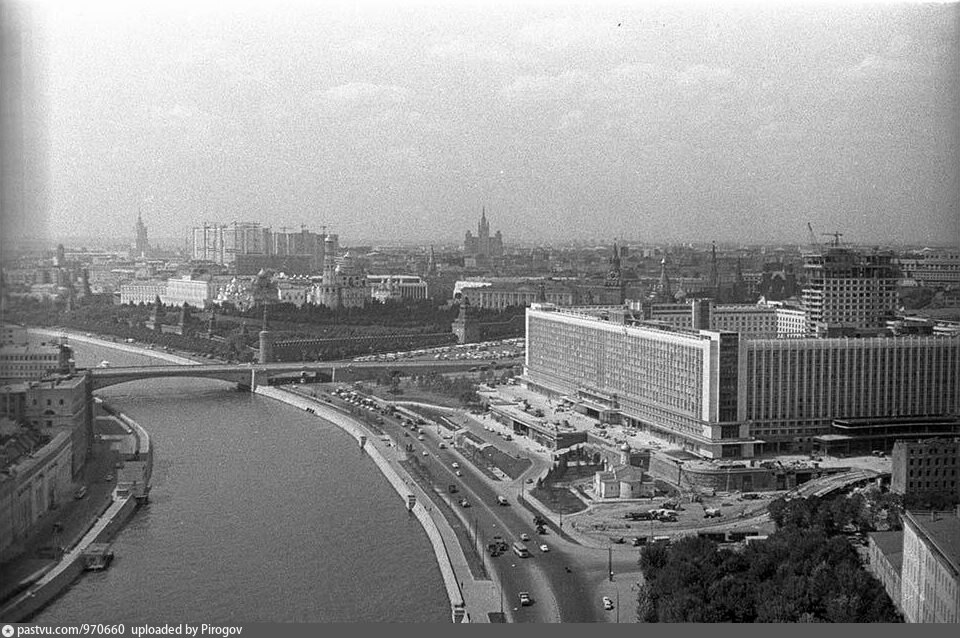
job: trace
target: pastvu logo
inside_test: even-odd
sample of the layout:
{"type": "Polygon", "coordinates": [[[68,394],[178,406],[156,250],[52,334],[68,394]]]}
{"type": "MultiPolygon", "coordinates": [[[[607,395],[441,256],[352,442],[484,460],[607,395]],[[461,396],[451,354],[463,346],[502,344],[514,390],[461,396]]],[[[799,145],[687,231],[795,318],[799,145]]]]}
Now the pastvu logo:
{"type": "Polygon", "coordinates": [[[8,624],[2,627],[2,634],[4,638],[11,638],[14,634],[14,627],[8,624]]]}

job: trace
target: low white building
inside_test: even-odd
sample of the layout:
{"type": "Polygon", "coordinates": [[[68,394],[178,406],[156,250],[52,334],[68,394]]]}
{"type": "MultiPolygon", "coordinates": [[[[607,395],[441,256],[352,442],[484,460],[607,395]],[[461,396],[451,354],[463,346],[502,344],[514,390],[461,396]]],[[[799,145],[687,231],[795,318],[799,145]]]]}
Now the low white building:
{"type": "Polygon", "coordinates": [[[594,486],[594,491],[598,498],[605,499],[613,498],[628,499],[648,495],[643,488],[642,481],[643,473],[641,468],[627,465],[617,465],[610,469],[595,473],[594,486]]]}

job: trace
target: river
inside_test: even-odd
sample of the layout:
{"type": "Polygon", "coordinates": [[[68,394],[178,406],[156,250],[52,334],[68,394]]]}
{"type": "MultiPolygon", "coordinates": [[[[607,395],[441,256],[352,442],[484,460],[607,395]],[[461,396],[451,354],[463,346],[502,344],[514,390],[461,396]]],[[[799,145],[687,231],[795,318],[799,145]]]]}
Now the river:
{"type": "MultiPolygon", "coordinates": [[[[239,392],[224,382],[196,379],[157,379],[123,384],[101,390],[97,394],[144,426],[153,438],[156,453],[150,501],[131,520],[114,541],[115,561],[107,571],[86,574],[33,620],[45,624],[105,623],[350,622],[450,622],[450,606],[426,533],[369,458],[359,452],[355,440],[322,419],[264,397],[239,392]]],[[[115,366],[165,363],[145,356],[73,342],[78,367],[93,367],[106,358],[115,366]]]]}

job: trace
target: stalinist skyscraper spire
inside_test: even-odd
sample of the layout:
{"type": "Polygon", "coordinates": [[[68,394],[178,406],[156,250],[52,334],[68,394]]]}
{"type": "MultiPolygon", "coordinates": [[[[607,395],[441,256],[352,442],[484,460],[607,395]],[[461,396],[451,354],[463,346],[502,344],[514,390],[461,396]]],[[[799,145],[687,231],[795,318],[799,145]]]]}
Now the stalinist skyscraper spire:
{"type": "Polygon", "coordinates": [[[144,224],[142,218],[142,210],[138,210],[138,216],[136,226],[136,236],[134,248],[135,257],[147,257],[149,250],[149,245],[146,226],[144,224]]]}

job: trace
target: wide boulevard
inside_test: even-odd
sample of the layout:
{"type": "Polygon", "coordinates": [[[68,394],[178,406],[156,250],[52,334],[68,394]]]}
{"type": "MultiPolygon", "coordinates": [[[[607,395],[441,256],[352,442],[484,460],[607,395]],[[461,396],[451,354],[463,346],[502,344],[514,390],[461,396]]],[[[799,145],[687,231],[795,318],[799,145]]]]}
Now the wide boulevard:
{"type": "MultiPolygon", "coordinates": [[[[614,552],[604,548],[587,547],[565,540],[552,531],[542,535],[536,532],[532,512],[517,502],[528,485],[527,479],[541,475],[550,464],[550,460],[531,452],[518,443],[496,440],[497,446],[507,454],[530,457],[533,465],[515,480],[494,480],[473,465],[469,457],[452,447],[446,429],[422,426],[422,441],[416,432],[402,426],[401,419],[385,417],[379,427],[401,448],[413,444],[412,454],[428,468],[437,498],[447,500],[469,530],[476,530],[478,538],[474,548],[464,547],[464,553],[479,551],[501,585],[503,607],[515,622],[614,622],[621,620],[632,623],[635,619],[635,595],[630,585],[620,588],[610,580],[611,567],[616,580],[618,574],[632,574],[636,581],[638,552],[620,547],[614,552]],[[520,558],[510,549],[496,557],[489,556],[485,547],[496,536],[501,536],[511,547],[525,532],[530,541],[523,541],[530,551],[530,558],[520,558]],[[600,599],[605,595],[616,601],[618,589],[628,595],[620,597],[625,609],[604,610],[600,599]],[[534,603],[528,606],[519,605],[520,591],[528,592],[534,603]],[[510,504],[505,506],[498,503],[498,496],[504,496],[510,504]],[[460,498],[465,498],[470,507],[459,506],[460,498]],[[449,484],[457,487],[457,493],[448,493],[449,484]],[[541,543],[548,547],[547,553],[540,549],[541,543]]],[[[469,417],[461,417],[466,427],[479,437],[491,438],[479,422],[469,417]]],[[[330,397],[334,405],[345,406],[338,398],[330,397]]]]}

